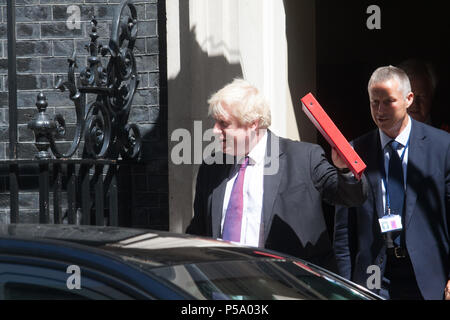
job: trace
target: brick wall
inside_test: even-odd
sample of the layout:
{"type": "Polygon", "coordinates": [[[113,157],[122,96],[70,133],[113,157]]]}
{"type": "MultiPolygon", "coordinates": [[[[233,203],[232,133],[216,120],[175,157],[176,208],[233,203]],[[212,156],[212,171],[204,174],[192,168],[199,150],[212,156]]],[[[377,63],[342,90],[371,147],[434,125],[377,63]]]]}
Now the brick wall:
{"type": "MultiPolygon", "coordinates": [[[[108,45],[114,11],[120,0],[16,0],[16,14],[18,110],[18,158],[23,159],[33,159],[36,153],[33,133],[27,128],[27,124],[37,112],[35,104],[37,95],[41,90],[46,95],[48,102],[47,113],[53,116],[57,113],[63,114],[68,125],[68,135],[74,131],[76,119],[73,104],[66,92],[62,93],[54,89],[58,76],[67,78],[68,60],[75,48],[77,56],[78,72],[86,66],[88,53],[85,47],[89,42],[89,34],[91,30],[90,20],[94,15],[98,22],[97,31],[100,44],[108,45]],[[69,29],[67,21],[71,15],[68,11],[68,6],[78,6],[81,14],[81,24],[79,28],[69,29]]],[[[143,136],[143,148],[139,162],[119,178],[119,191],[127,196],[121,198],[121,215],[127,216],[121,220],[123,225],[168,229],[168,217],[167,116],[165,62],[165,1],[150,0],[144,1],[134,0],[138,15],[138,37],[135,48],[135,54],[140,83],[133,101],[129,122],[138,124],[143,136]]],[[[0,159],[7,159],[9,155],[8,112],[8,69],[6,0],[0,0],[0,159]]],[[[36,170],[24,167],[21,171],[20,187],[21,191],[19,198],[21,221],[28,222],[36,222],[38,204],[36,190],[36,170]]],[[[7,222],[9,202],[8,190],[8,182],[5,176],[0,181],[0,213],[0,222],[7,222]]],[[[103,67],[107,66],[107,59],[102,59],[103,67]]],[[[67,139],[59,142],[67,145],[67,139]]]]}

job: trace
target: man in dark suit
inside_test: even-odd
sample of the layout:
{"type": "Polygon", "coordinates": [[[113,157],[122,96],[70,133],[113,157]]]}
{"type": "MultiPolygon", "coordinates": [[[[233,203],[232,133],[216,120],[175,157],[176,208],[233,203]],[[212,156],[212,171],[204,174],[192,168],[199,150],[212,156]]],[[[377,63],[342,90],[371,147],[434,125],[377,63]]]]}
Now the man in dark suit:
{"type": "Polygon", "coordinates": [[[368,87],[372,117],[378,128],[355,140],[352,144],[367,166],[365,173],[369,182],[368,198],[362,206],[351,208],[337,207],[335,217],[335,233],[334,246],[341,275],[371,289],[376,290],[387,298],[396,299],[435,299],[450,298],[448,291],[450,287],[449,213],[450,191],[450,134],[414,120],[406,113],[413,100],[413,95],[407,75],[400,69],[390,66],[379,68],[372,74],[368,87]],[[378,266],[380,271],[379,287],[374,286],[373,275],[375,269],[370,266],[378,266]]]}
{"type": "MultiPolygon", "coordinates": [[[[413,119],[430,125],[443,130],[450,132],[450,128],[447,119],[445,110],[440,110],[442,109],[439,104],[441,99],[435,99],[435,94],[438,83],[436,74],[433,67],[430,63],[417,59],[407,59],[397,66],[407,74],[410,81],[411,87],[414,97],[412,105],[408,108],[407,112],[413,119]]],[[[445,96],[444,109],[448,109],[447,104],[447,99],[445,96]]]]}
{"type": "Polygon", "coordinates": [[[431,113],[432,109],[433,97],[436,86],[436,77],[431,64],[425,62],[417,59],[407,59],[397,66],[406,73],[409,79],[412,91],[414,95],[413,101],[411,105],[407,110],[407,112],[413,119],[427,124],[432,125],[431,113]]]}
{"type": "Polygon", "coordinates": [[[224,239],[251,246],[268,248],[303,258],[329,269],[336,270],[336,263],[331,243],[327,232],[321,205],[322,198],[333,204],[337,203],[349,206],[361,204],[366,199],[365,184],[356,180],[346,167],[345,163],[333,151],[333,160],[338,169],[331,165],[324,156],[323,150],[317,145],[292,141],[277,136],[267,129],[271,122],[270,109],[262,96],[256,88],[243,80],[236,80],[213,95],[209,102],[210,106],[209,113],[215,120],[214,132],[221,142],[221,150],[213,155],[214,161],[208,159],[200,167],[197,180],[194,208],[194,216],[186,231],[188,233],[224,239]]]}

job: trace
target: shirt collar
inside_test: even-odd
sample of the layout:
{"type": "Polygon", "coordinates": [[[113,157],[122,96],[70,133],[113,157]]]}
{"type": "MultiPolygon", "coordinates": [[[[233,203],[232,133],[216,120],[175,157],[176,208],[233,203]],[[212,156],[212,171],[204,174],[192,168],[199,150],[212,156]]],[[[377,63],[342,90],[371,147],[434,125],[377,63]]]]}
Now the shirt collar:
{"type": "MultiPolygon", "coordinates": [[[[412,122],[410,117],[408,114],[408,123],[404,130],[394,139],[398,142],[404,147],[407,143],[411,132],[412,122]]],[[[379,128],[381,144],[383,151],[386,146],[386,145],[393,139],[388,136],[380,129],[379,128]]]]}
{"type": "Polygon", "coordinates": [[[259,164],[263,162],[265,157],[267,142],[267,129],[263,136],[254,148],[250,151],[248,155],[250,159],[249,162],[250,165],[257,164],[259,164]]]}

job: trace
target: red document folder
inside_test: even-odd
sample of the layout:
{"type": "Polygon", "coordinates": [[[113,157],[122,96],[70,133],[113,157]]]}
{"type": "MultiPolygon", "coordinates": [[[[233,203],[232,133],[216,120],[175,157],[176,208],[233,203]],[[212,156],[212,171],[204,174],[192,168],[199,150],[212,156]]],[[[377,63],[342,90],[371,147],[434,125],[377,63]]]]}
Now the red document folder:
{"type": "Polygon", "coordinates": [[[343,160],[345,161],[348,167],[359,181],[366,167],[365,164],[354,150],[346,139],[317,101],[311,93],[309,93],[301,99],[302,105],[302,109],[332,147],[334,147],[343,160]]]}

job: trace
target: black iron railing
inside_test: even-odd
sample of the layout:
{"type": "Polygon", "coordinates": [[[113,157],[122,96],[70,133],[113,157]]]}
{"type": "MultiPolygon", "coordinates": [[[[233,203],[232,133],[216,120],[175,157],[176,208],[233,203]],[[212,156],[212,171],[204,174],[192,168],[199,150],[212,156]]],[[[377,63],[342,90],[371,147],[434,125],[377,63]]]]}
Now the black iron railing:
{"type": "Polygon", "coordinates": [[[137,16],[135,7],[127,0],[123,0],[116,9],[112,24],[111,36],[108,46],[98,44],[97,22],[94,16],[91,22],[90,42],[86,47],[89,53],[88,65],[79,72],[79,82],[76,76],[77,65],[75,51],[68,61],[68,74],[66,82],[60,79],[56,87],[62,92],[68,91],[70,98],[73,102],[77,119],[75,133],[68,149],[61,151],[61,145],[56,142],[57,138],[66,137],[66,125],[64,117],[59,114],[52,118],[46,113],[47,99],[42,92],[38,94],[36,104],[39,113],[28,123],[28,128],[34,132],[37,151],[36,159],[23,160],[17,158],[17,102],[15,36],[15,0],[8,0],[8,72],[9,88],[10,146],[9,159],[4,162],[9,167],[10,223],[20,222],[19,201],[19,184],[20,166],[39,166],[39,223],[62,223],[64,218],[69,223],[77,223],[77,212],[81,212],[81,224],[118,225],[118,191],[117,174],[120,167],[129,167],[138,156],[141,148],[141,135],[137,126],[128,122],[132,101],[138,85],[138,78],[133,50],[137,34],[137,16]],[[67,207],[64,214],[62,208],[62,191],[67,195],[67,207]],[[83,148],[82,158],[73,158],[82,144],[83,148]],[[87,103],[87,94],[96,95],[95,101],[87,103]],[[109,57],[109,63],[104,68],[101,57],[109,57]],[[50,194],[54,198],[50,204],[50,194]]]}
{"type": "MultiPolygon", "coordinates": [[[[110,160],[78,159],[45,159],[43,160],[6,160],[5,164],[10,167],[10,177],[14,176],[18,182],[20,175],[19,171],[23,167],[38,166],[39,192],[39,223],[52,223],[59,224],[65,221],[70,224],[74,223],[118,226],[118,190],[117,171],[120,166],[131,166],[121,161],[110,160]],[[62,207],[63,192],[66,196],[66,208],[62,207]],[[52,194],[52,201],[49,200],[52,194]]],[[[11,223],[21,222],[19,212],[12,209],[20,206],[12,201],[18,197],[11,197],[11,208],[10,217],[11,223]]]]}

